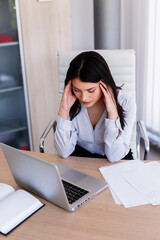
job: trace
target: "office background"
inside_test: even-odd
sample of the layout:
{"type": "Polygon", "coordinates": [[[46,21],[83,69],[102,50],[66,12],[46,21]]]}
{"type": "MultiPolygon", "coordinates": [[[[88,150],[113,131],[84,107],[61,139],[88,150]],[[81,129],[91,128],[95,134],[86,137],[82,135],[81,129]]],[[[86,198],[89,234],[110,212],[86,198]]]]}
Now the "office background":
{"type": "Polygon", "coordinates": [[[158,81],[160,74],[158,67],[158,52],[160,52],[159,35],[159,19],[160,5],[157,1],[143,0],[139,1],[131,0],[75,0],[70,0],[71,18],[71,45],[73,50],[82,49],[122,49],[133,48],[136,52],[136,88],[137,94],[136,98],[137,102],[137,119],[139,120],[144,119],[152,145],[158,152],[160,147],[160,110],[156,107],[160,104],[160,99],[158,90],[160,86],[160,81],[158,81]]]}
{"type": "MultiPolygon", "coordinates": [[[[160,36],[159,31],[160,23],[159,18],[160,14],[160,3],[156,0],[152,1],[148,0],[93,0],[70,0],[71,8],[71,39],[72,49],[125,49],[133,48],[136,52],[136,90],[137,94],[136,98],[137,104],[137,119],[139,120],[143,119],[146,125],[151,143],[151,147],[160,153],[160,111],[157,107],[160,103],[159,91],[160,83],[159,79],[160,77],[160,71],[158,66],[160,49],[160,36]]],[[[159,155],[154,155],[154,158],[159,157],[159,155]]]]}
{"type": "MultiPolygon", "coordinates": [[[[25,99],[28,111],[27,115],[32,149],[38,152],[38,145],[40,136],[46,125],[50,119],[56,119],[58,108],[58,87],[57,64],[57,50],[63,50],[78,49],[82,50],[97,49],[105,49],[134,48],[136,52],[136,61],[137,115],[137,119],[143,119],[148,129],[149,135],[156,148],[159,149],[160,123],[160,111],[158,107],[160,102],[160,98],[158,92],[160,81],[158,81],[160,73],[158,67],[158,54],[160,50],[159,42],[159,33],[157,30],[159,26],[159,17],[160,5],[158,0],[82,0],[61,0],[45,1],[31,0],[25,1],[19,0],[15,0],[18,25],[19,40],[21,49],[21,57],[23,64],[23,76],[25,80],[25,99]]],[[[52,149],[53,140],[48,139],[50,144],[49,149],[52,149]]]]}

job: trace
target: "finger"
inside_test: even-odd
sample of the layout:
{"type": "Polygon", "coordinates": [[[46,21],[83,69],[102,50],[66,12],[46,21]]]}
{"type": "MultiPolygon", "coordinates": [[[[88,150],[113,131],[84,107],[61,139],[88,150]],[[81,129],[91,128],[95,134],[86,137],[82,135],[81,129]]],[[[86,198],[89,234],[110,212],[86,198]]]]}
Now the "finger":
{"type": "Polygon", "coordinates": [[[115,100],[113,92],[111,87],[106,85],[103,81],[100,81],[100,82],[106,91],[110,96],[111,97],[113,102],[115,102],[115,100]]]}
{"type": "Polygon", "coordinates": [[[112,101],[115,106],[116,104],[116,102],[112,91],[111,88],[110,88],[103,83],[104,84],[100,84],[100,86],[104,96],[106,96],[104,97],[110,101],[112,101]]]}
{"type": "Polygon", "coordinates": [[[102,84],[99,85],[106,91],[107,90],[105,86],[102,84]]]}
{"type": "Polygon", "coordinates": [[[100,88],[105,95],[106,91],[105,87],[101,84],[100,83],[100,88]]]}
{"type": "Polygon", "coordinates": [[[65,87],[64,92],[68,92],[69,93],[71,89],[71,80],[70,80],[65,87]]]}
{"type": "Polygon", "coordinates": [[[100,85],[102,85],[102,86],[107,93],[109,94],[109,90],[107,85],[102,81],[100,81],[100,85]]]}
{"type": "Polygon", "coordinates": [[[108,89],[107,89],[106,85],[104,85],[100,83],[100,87],[104,95],[109,95],[108,89]]]}
{"type": "Polygon", "coordinates": [[[70,88],[71,84],[71,80],[70,79],[66,86],[68,88],[70,88]]]}

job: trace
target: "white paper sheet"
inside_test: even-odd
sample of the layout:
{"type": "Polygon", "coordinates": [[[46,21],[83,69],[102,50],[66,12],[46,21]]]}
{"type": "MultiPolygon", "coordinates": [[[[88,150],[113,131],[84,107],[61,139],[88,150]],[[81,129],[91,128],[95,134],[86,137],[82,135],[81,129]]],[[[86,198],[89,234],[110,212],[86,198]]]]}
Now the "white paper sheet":
{"type": "Polygon", "coordinates": [[[109,186],[116,195],[117,197],[126,208],[128,207],[132,207],[146,204],[150,203],[148,201],[141,193],[137,192],[135,188],[129,183],[126,180],[119,172],[123,170],[137,169],[140,166],[144,164],[144,163],[138,160],[132,160],[134,161],[129,161],[122,163],[117,164],[110,166],[102,167],[99,169],[105,179],[109,185],[109,186]]]}
{"type": "Polygon", "coordinates": [[[126,170],[125,171],[123,170],[118,173],[132,186],[134,187],[136,191],[143,195],[151,204],[156,205],[160,202],[160,165],[157,163],[152,162],[151,164],[146,163],[146,164],[138,166],[137,168],[126,170]]]}
{"type": "Polygon", "coordinates": [[[122,204],[120,200],[119,200],[117,196],[111,187],[109,186],[110,191],[114,200],[116,204],[121,205],[122,204]]]}

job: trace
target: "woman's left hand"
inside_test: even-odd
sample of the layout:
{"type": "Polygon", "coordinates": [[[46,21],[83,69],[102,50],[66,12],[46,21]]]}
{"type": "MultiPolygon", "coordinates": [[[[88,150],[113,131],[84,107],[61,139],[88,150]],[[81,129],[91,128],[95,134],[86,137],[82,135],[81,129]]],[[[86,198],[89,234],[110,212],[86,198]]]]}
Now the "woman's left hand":
{"type": "Polygon", "coordinates": [[[103,81],[100,81],[100,87],[102,91],[103,95],[103,99],[105,104],[108,115],[108,118],[111,119],[117,119],[118,117],[118,113],[116,104],[113,92],[110,86],[109,88],[103,81]]]}

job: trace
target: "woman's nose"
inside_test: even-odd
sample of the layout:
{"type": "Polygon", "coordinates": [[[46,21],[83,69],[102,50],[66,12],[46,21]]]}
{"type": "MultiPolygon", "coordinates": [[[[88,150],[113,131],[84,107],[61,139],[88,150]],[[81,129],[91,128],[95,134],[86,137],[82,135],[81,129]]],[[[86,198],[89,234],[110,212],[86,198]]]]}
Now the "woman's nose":
{"type": "Polygon", "coordinates": [[[87,99],[87,93],[86,92],[82,92],[81,97],[81,98],[82,101],[86,101],[87,99]]]}

